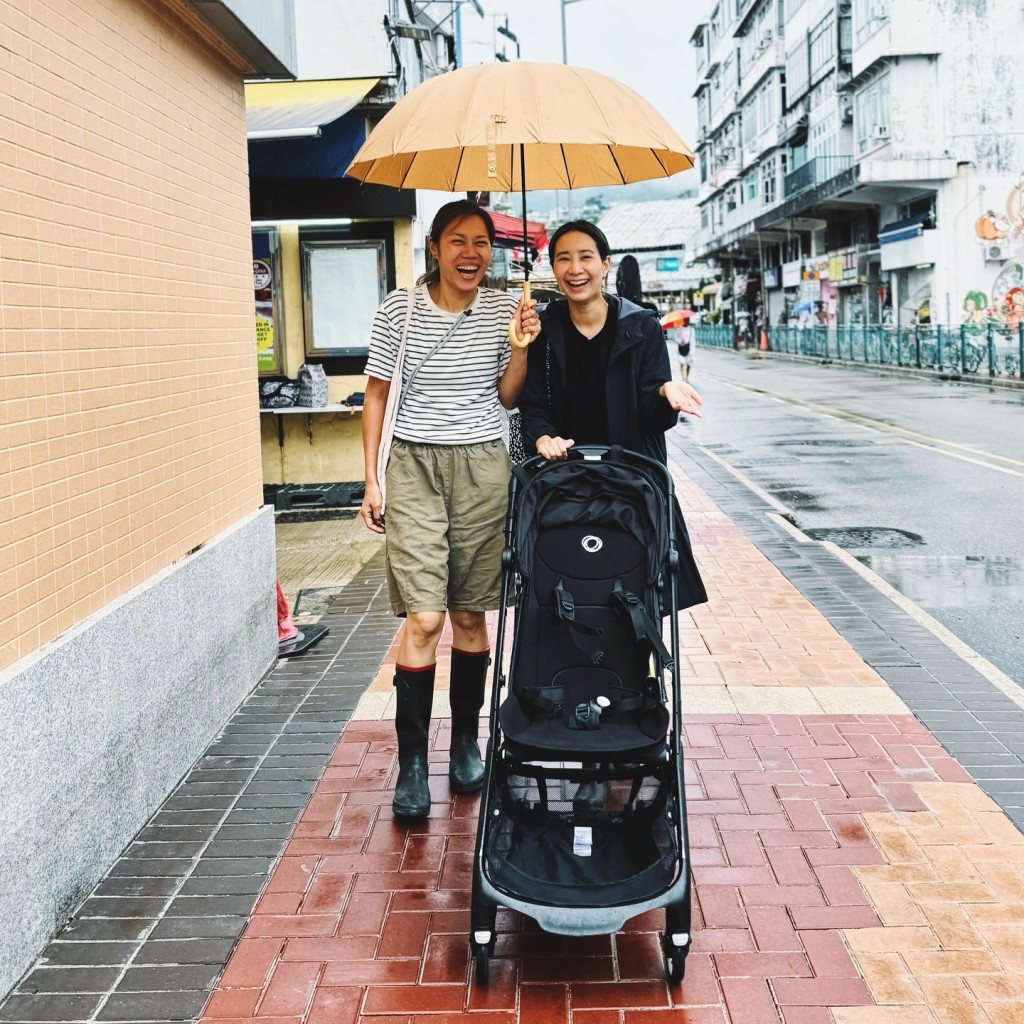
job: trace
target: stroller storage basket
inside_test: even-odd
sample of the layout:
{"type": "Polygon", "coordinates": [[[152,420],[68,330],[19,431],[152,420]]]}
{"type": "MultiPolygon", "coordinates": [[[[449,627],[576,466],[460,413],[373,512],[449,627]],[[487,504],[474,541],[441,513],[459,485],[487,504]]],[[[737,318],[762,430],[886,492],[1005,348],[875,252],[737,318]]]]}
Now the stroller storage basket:
{"type": "Polygon", "coordinates": [[[535,772],[522,765],[504,781],[492,809],[493,826],[488,829],[485,843],[486,873],[496,888],[513,893],[529,892],[533,900],[553,906],[602,907],[638,903],[665,891],[678,876],[680,859],[674,832],[668,821],[669,788],[658,770],[639,769],[627,777],[615,779],[559,776],[542,769],[535,772]]]}

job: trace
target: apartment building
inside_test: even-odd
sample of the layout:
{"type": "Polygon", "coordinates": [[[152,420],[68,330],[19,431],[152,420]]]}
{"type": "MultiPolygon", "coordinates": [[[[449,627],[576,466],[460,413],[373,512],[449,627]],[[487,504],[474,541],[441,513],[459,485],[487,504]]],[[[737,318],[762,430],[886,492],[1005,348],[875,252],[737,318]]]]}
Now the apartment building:
{"type": "Polygon", "coordinates": [[[818,322],[833,324],[959,323],[970,318],[1015,326],[1024,316],[1024,134],[1019,130],[1013,99],[1024,77],[1016,51],[1024,21],[1024,8],[1015,0],[994,0],[972,5],[926,0],[721,0],[690,38],[697,51],[701,228],[694,251],[717,266],[723,321],[732,323],[761,306],[770,324],[793,322],[797,310],[812,310],[818,322]]]}

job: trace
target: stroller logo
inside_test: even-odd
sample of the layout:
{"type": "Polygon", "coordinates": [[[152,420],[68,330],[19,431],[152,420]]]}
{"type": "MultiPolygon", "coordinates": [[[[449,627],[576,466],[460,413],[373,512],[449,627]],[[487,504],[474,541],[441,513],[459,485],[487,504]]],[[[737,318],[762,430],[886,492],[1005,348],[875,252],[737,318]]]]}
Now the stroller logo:
{"type": "Polygon", "coordinates": [[[583,549],[589,553],[595,553],[599,551],[603,548],[603,543],[602,539],[594,535],[588,535],[583,538],[581,542],[583,549]]]}

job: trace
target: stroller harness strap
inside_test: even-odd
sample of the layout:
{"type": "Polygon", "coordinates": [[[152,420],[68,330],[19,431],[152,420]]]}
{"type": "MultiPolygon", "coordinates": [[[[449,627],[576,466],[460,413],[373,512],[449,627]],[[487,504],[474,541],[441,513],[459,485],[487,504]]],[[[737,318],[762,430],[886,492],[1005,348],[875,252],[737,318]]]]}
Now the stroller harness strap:
{"type": "Polygon", "coordinates": [[[565,589],[564,580],[560,579],[554,590],[555,610],[558,620],[569,628],[572,641],[577,648],[586,655],[593,665],[600,665],[604,657],[604,652],[591,637],[601,637],[603,630],[576,620],[575,609],[575,600],[571,592],[565,589]]]}
{"type": "Polygon", "coordinates": [[[621,579],[616,579],[611,596],[612,601],[629,616],[637,641],[646,639],[657,653],[663,664],[670,672],[674,667],[674,662],[664,642],[659,628],[637,596],[623,588],[621,579]]]}

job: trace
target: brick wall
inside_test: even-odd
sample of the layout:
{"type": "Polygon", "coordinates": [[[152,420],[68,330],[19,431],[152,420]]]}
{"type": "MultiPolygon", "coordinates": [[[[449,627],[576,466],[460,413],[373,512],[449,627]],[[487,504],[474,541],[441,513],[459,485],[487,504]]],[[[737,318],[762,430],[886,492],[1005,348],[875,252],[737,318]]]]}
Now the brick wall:
{"type": "Polygon", "coordinates": [[[261,504],[259,426],[256,408],[247,170],[242,74],[163,4],[126,0],[36,0],[30,5],[0,5],[0,296],[0,671],[202,544],[261,504]]]}

